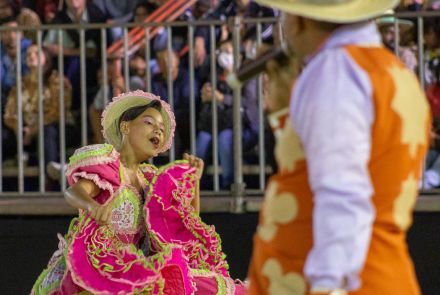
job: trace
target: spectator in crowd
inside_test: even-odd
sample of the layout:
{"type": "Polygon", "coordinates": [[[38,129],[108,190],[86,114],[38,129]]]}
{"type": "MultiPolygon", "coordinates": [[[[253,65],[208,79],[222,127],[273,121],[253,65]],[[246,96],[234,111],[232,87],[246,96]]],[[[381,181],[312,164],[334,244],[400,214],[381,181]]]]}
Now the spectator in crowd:
{"type": "Polygon", "coordinates": [[[438,0],[430,0],[432,1],[428,1],[428,9],[436,11],[440,10],[440,1],[438,0]]]}
{"type": "Polygon", "coordinates": [[[133,22],[138,23],[142,23],[148,16],[150,14],[158,7],[156,5],[152,3],[147,1],[144,1],[137,4],[134,9],[133,18],[133,22]]]}
{"type": "Polygon", "coordinates": [[[130,59],[129,63],[130,77],[130,90],[143,90],[145,91],[147,87],[145,78],[147,69],[147,64],[145,60],[141,55],[137,54],[136,54],[130,59]]]}
{"type": "MultiPolygon", "coordinates": [[[[32,10],[28,8],[22,6],[21,0],[0,0],[0,23],[9,18],[15,18],[19,26],[34,27],[40,25],[41,23],[39,16],[32,10]]],[[[24,38],[30,39],[34,42],[36,42],[36,31],[28,30],[23,32],[24,38]]]]}
{"type": "MultiPolygon", "coordinates": [[[[189,149],[189,111],[190,89],[190,81],[188,73],[185,69],[179,67],[180,63],[180,58],[177,51],[168,52],[167,50],[162,50],[157,53],[157,59],[160,70],[160,73],[153,75],[151,88],[153,92],[167,102],[170,101],[168,86],[168,76],[171,79],[173,88],[172,87],[173,99],[173,109],[176,119],[177,129],[176,127],[175,144],[176,157],[178,158],[182,157],[183,153],[189,149]]],[[[194,89],[197,89],[197,81],[195,81],[194,89]]]]}
{"type": "MultiPolygon", "coordinates": [[[[197,26],[195,30],[194,40],[195,66],[199,67],[205,64],[209,64],[206,54],[210,52],[210,26],[197,26]]],[[[218,19],[224,20],[220,16],[218,12],[219,2],[218,0],[200,0],[195,3],[193,7],[193,14],[196,20],[206,20],[206,21],[218,19]]],[[[221,33],[222,27],[215,26],[215,30],[216,36],[216,41],[225,41],[221,37],[221,33]]],[[[227,30],[226,25],[222,28],[227,30]]]]}
{"type": "Polygon", "coordinates": [[[419,11],[423,9],[426,5],[426,3],[424,3],[428,1],[420,0],[401,0],[399,7],[399,10],[412,11],[419,11]]]}
{"type": "Polygon", "coordinates": [[[427,18],[424,22],[424,33],[423,40],[424,38],[425,55],[425,84],[428,86],[436,82],[437,77],[436,76],[437,71],[440,64],[440,38],[439,36],[440,32],[440,28],[439,21],[435,18],[427,18]]]}
{"type": "MultiPolygon", "coordinates": [[[[219,8],[220,14],[226,17],[236,16],[240,16],[245,19],[248,18],[272,18],[277,16],[278,14],[274,9],[260,5],[252,0],[233,0],[231,1],[224,1],[219,8]]],[[[242,30],[242,34],[241,38],[246,58],[254,58],[256,53],[257,24],[244,24],[242,30]]],[[[263,43],[267,43],[272,44],[273,40],[273,25],[269,23],[264,23],[262,26],[262,35],[261,35],[263,43]]]]}
{"type": "Polygon", "coordinates": [[[397,54],[402,61],[410,70],[415,71],[417,67],[418,63],[415,54],[410,47],[404,45],[401,40],[405,39],[404,35],[410,34],[413,27],[413,23],[411,21],[397,18],[393,15],[394,13],[393,11],[389,11],[387,15],[380,17],[377,21],[383,44],[389,49],[397,54]],[[395,26],[395,22],[397,22],[399,27],[399,42],[397,51],[395,47],[396,37],[395,26]]]}
{"type": "MultiPolygon", "coordinates": [[[[129,90],[136,90],[140,89],[146,91],[147,87],[145,78],[147,69],[147,64],[146,59],[144,55],[145,49],[145,44],[146,43],[142,42],[137,51],[130,59],[129,65],[130,75],[130,81],[129,90]]],[[[158,8],[158,6],[155,2],[151,1],[143,1],[138,3],[135,7],[133,11],[133,16],[132,21],[135,23],[140,24],[144,22],[146,18],[158,8]]],[[[148,63],[153,73],[157,73],[160,71],[157,65],[157,61],[155,57],[155,51],[150,49],[150,59],[148,63]]],[[[153,43],[150,39],[150,48],[153,48],[153,43]]]]}
{"type": "Polygon", "coordinates": [[[18,1],[14,0],[0,0],[0,21],[13,17],[15,18],[19,15],[20,11],[20,6],[18,1]]]}
{"type": "Polygon", "coordinates": [[[113,79],[113,72],[111,69],[111,66],[108,67],[107,84],[105,88],[102,71],[102,68],[98,69],[97,74],[97,81],[100,86],[98,91],[95,96],[92,104],[90,105],[88,110],[90,123],[93,137],[92,142],[95,144],[104,143],[103,135],[101,129],[101,119],[102,113],[108,102],[109,102],[116,92],[121,93],[125,91],[123,78],[120,76],[113,79]]]}
{"type": "MultiPolygon", "coordinates": [[[[27,48],[32,44],[31,40],[22,37],[19,31],[10,30],[1,32],[0,55],[0,75],[1,83],[2,105],[4,105],[5,99],[9,93],[10,89],[16,84],[16,78],[17,52],[20,51],[21,55],[21,71],[24,75],[27,71],[27,67],[25,61],[27,48]],[[17,48],[17,39],[20,39],[20,48],[17,48]]],[[[16,19],[12,18],[3,19],[3,26],[13,28],[18,26],[16,19]]]]}
{"type": "Polygon", "coordinates": [[[62,2],[64,1],[54,0],[37,0],[33,1],[27,1],[30,2],[27,6],[36,11],[36,12],[39,16],[42,22],[46,24],[50,24],[53,22],[58,11],[62,9],[62,2]]]}
{"type": "MultiPolygon", "coordinates": [[[[218,147],[220,163],[222,168],[221,187],[227,190],[233,182],[234,174],[233,129],[232,90],[225,81],[228,74],[232,72],[234,60],[232,42],[229,40],[221,44],[217,60],[220,71],[218,77],[217,89],[213,89],[210,83],[204,83],[201,93],[202,103],[198,124],[199,130],[197,137],[197,149],[196,154],[206,162],[211,151],[212,135],[212,101],[213,97],[217,100],[218,110],[218,147]]],[[[242,90],[242,124],[243,150],[247,151],[255,146],[258,140],[258,113],[257,90],[256,80],[252,80],[245,84],[242,90]]]]}
{"type": "MultiPolygon", "coordinates": [[[[274,17],[277,15],[275,10],[260,5],[250,0],[228,0],[224,1],[212,0],[201,0],[194,8],[202,20],[226,20],[231,17],[240,16],[243,18],[253,18],[274,17]]],[[[198,69],[198,77],[200,82],[204,84],[206,81],[207,74],[210,70],[209,53],[210,55],[210,28],[206,26],[199,26],[195,32],[195,45],[194,49],[195,55],[195,64],[198,69]]],[[[242,26],[241,34],[242,46],[241,51],[245,52],[246,58],[254,58],[256,51],[256,46],[257,30],[255,24],[247,24],[242,26]]],[[[219,44],[229,38],[230,28],[226,25],[215,27],[216,43],[219,44]]],[[[268,23],[262,23],[262,42],[272,44],[273,40],[272,38],[273,26],[268,23]]]]}
{"type": "MultiPolygon", "coordinates": [[[[51,161],[59,161],[59,143],[58,145],[60,111],[59,107],[60,99],[60,76],[52,67],[51,58],[48,51],[43,47],[39,56],[37,45],[32,45],[28,47],[25,55],[26,59],[26,64],[29,69],[28,74],[24,75],[22,86],[23,136],[23,142],[25,149],[29,152],[35,152],[37,147],[37,143],[39,132],[38,126],[39,121],[38,66],[40,62],[43,71],[43,107],[44,129],[44,160],[46,165],[51,161]]],[[[5,124],[17,134],[17,99],[17,91],[14,86],[8,95],[4,116],[5,124]]],[[[65,118],[67,122],[71,121],[71,97],[72,89],[69,82],[66,78],[63,82],[64,92],[64,96],[65,118]]]]}
{"type": "MultiPolygon", "coordinates": [[[[21,32],[10,30],[12,31],[3,31],[0,35],[1,39],[0,44],[0,72],[1,94],[1,112],[4,113],[7,97],[10,92],[12,87],[16,84],[17,64],[17,52],[21,52],[21,60],[19,63],[23,74],[27,73],[27,67],[25,61],[27,48],[31,45],[31,40],[21,37],[21,32]],[[17,48],[17,38],[20,38],[20,48],[17,48]]],[[[2,130],[2,137],[3,159],[0,160],[6,160],[16,154],[16,141],[12,130],[5,126],[3,120],[0,123],[2,130]]],[[[3,26],[12,28],[17,27],[18,23],[13,17],[8,18],[3,18],[3,26]]]]}
{"type": "MultiPolygon", "coordinates": [[[[200,86],[206,83],[210,74],[211,62],[210,64],[211,45],[210,26],[197,26],[194,35],[194,62],[196,69],[196,75],[200,86]]],[[[202,1],[197,1],[193,8],[193,12],[197,20],[211,21],[216,20],[224,20],[227,18],[223,15],[221,15],[219,7],[220,3],[218,0],[200,0],[202,1]]],[[[222,26],[214,26],[215,42],[215,46],[225,41],[231,36],[227,24],[223,24],[222,26]]]]}
{"type": "MultiPolygon", "coordinates": [[[[188,42],[188,30],[187,26],[173,26],[171,28],[172,42],[171,40],[173,50],[179,52],[187,46],[188,42]]],[[[168,41],[168,30],[164,27],[160,27],[157,35],[153,39],[153,49],[155,52],[167,49],[168,41]]],[[[181,21],[185,22],[194,20],[191,10],[188,9],[178,17],[175,21],[181,21]]],[[[181,60],[182,64],[187,64],[186,60],[181,60]]]]}
{"type": "MultiPolygon", "coordinates": [[[[438,188],[440,185],[440,59],[437,55],[427,66],[430,77],[430,83],[427,87],[426,92],[431,108],[433,123],[430,135],[431,138],[430,147],[426,160],[423,182],[422,188],[427,189],[438,188]]],[[[426,39],[429,44],[433,40],[426,39]]]]}
{"type": "MultiPolygon", "coordinates": [[[[65,57],[64,64],[65,75],[69,78],[73,86],[73,107],[75,110],[79,109],[80,103],[80,60],[79,56],[80,52],[80,37],[79,30],[63,30],[63,53],[65,57]]],[[[66,0],[63,9],[58,12],[53,22],[55,24],[69,24],[92,23],[105,23],[106,19],[103,13],[93,2],[84,0],[66,0]]],[[[100,53],[101,51],[101,35],[99,30],[85,30],[85,43],[87,59],[86,65],[87,87],[87,97],[93,97],[96,92],[97,83],[96,78],[96,73],[101,63],[100,53]]],[[[44,43],[53,55],[58,55],[60,51],[58,43],[58,30],[50,30],[45,38],[44,43]]],[[[107,42],[111,42],[110,36],[107,42]]]]}
{"type": "MultiPolygon", "coordinates": [[[[125,1],[117,0],[94,0],[94,2],[99,9],[103,12],[109,23],[123,24],[128,22],[133,19],[133,12],[139,3],[143,3],[145,0],[123,0],[125,1]]],[[[117,39],[122,37],[123,31],[121,27],[115,27],[111,29],[113,39],[117,39]]]]}

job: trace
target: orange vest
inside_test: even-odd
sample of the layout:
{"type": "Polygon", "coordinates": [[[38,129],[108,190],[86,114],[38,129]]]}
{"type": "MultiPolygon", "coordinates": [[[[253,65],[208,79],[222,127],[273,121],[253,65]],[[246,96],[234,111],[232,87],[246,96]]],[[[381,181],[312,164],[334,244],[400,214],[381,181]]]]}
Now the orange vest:
{"type": "MultiPolygon", "coordinates": [[[[362,285],[360,289],[349,294],[381,295],[386,294],[415,295],[420,293],[413,267],[406,244],[406,233],[412,221],[412,212],[416,199],[423,162],[427,148],[430,124],[429,106],[415,76],[394,56],[385,49],[378,47],[346,46],[345,50],[351,57],[368,75],[372,84],[375,119],[371,131],[372,145],[369,164],[369,170],[374,192],[372,199],[376,213],[369,250],[361,275],[362,285]]],[[[313,195],[308,182],[306,157],[299,138],[295,131],[285,109],[284,114],[279,114],[271,123],[277,138],[275,153],[280,169],[269,181],[257,231],[254,237],[254,248],[249,272],[250,286],[249,294],[307,294],[308,284],[303,275],[303,270],[306,258],[313,245],[312,221],[313,195]]]]}

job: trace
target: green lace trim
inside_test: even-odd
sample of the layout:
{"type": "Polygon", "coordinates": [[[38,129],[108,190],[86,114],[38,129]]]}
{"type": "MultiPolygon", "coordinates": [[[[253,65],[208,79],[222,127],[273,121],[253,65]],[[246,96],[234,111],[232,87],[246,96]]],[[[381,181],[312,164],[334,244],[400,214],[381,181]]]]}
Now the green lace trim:
{"type": "Polygon", "coordinates": [[[225,280],[222,276],[216,275],[215,278],[217,282],[217,291],[216,295],[226,295],[227,290],[227,286],[225,280]]]}
{"type": "Polygon", "coordinates": [[[61,262],[57,262],[52,265],[44,270],[43,271],[39,276],[36,281],[32,289],[34,291],[35,295],[43,295],[48,294],[54,290],[58,288],[61,282],[62,281],[58,280],[49,285],[45,288],[42,288],[41,284],[42,284],[44,280],[47,276],[58,264],[59,263],[64,263],[65,265],[65,258],[61,256],[61,262]]]}
{"type": "Polygon", "coordinates": [[[112,145],[108,144],[104,144],[100,145],[95,149],[86,150],[73,155],[69,158],[69,165],[74,165],[83,160],[89,158],[93,157],[97,157],[109,154],[114,148],[112,145]]]}

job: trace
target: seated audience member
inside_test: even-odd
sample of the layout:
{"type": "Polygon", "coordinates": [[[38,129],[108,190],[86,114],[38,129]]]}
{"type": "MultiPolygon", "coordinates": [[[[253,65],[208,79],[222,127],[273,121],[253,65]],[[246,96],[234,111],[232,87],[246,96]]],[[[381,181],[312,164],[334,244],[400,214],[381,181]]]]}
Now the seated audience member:
{"type": "MultiPolygon", "coordinates": [[[[189,130],[190,126],[189,121],[190,80],[188,73],[185,69],[179,67],[180,63],[180,59],[178,53],[175,51],[169,52],[166,50],[157,51],[157,60],[159,68],[161,72],[153,76],[151,88],[153,92],[167,102],[170,102],[168,83],[168,77],[172,80],[173,109],[176,119],[177,129],[176,127],[175,142],[176,158],[181,158],[183,153],[189,149],[189,130]]],[[[197,89],[197,81],[194,81],[194,89],[197,89]]]]}
{"type": "Polygon", "coordinates": [[[34,8],[36,12],[39,16],[41,20],[44,24],[50,24],[53,22],[58,11],[59,6],[61,2],[58,0],[35,0],[33,4],[34,4],[34,8]]]}
{"type": "Polygon", "coordinates": [[[113,72],[109,66],[108,68],[107,81],[107,85],[106,91],[103,81],[102,68],[98,69],[97,76],[97,81],[100,86],[94,98],[93,103],[89,107],[88,111],[90,124],[91,126],[93,139],[91,140],[95,144],[105,143],[101,129],[101,119],[103,110],[115,95],[115,93],[121,93],[125,91],[123,78],[120,76],[113,79],[113,72]],[[104,95],[107,94],[107,97],[104,95]]]}
{"type": "MultiPolygon", "coordinates": [[[[0,0],[0,23],[2,23],[4,19],[12,18],[16,19],[19,26],[23,26],[31,28],[40,25],[41,23],[40,19],[37,13],[30,9],[22,6],[21,0],[0,0]]],[[[35,44],[36,40],[36,31],[30,30],[26,30],[23,32],[23,36],[28,39],[31,39],[35,44]]]]}
{"type": "MultiPolygon", "coordinates": [[[[117,0],[95,0],[94,2],[104,14],[107,19],[109,23],[124,24],[130,22],[133,18],[133,12],[138,4],[145,2],[142,0],[123,0],[125,1],[117,0]]],[[[111,31],[113,39],[120,39],[123,35],[123,29],[120,27],[112,27],[111,31]]]]}
{"type": "Polygon", "coordinates": [[[411,34],[413,24],[410,20],[399,19],[392,15],[394,12],[390,11],[390,14],[379,18],[377,21],[380,32],[382,37],[382,41],[385,46],[390,50],[394,52],[396,51],[395,46],[396,36],[395,27],[394,23],[397,22],[399,27],[399,45],[397,51],[398,56],[402,61],[410,70],[415,71],[417,67],[418,63],[416,56],[412,49],[404,44],[402,44],[402,40],[404,40],[406,35],[411,34]]]}
{"type": "MultiPolygon", "coordinates": [[[[43,136],[44,142],[44,159],[46,167],[50,161],[59,161],[59,127],[60,111],[59,107],[60,99],[60,77],[56,71],[52,69],[51,59],[47,50],[43,48],[39,57],[37,45],[32,45],[27,49],[26,56],[26,63],[30,72],[23,77],[22,92],[23,143],[26,150],[30,152],[35,152],[37,148],[38,136],[43,136]],[[43,98],[43,111],[44,135],[39,133],[39,108],[38,67],[39,61],[43,70],[43,87],[42,92],[43,98]]],[[[18,127],[17,114],[17,90],[13,87],[7,99],[4,117],[5,124],[17,134],[18,127]]],[[[69,82],[66,78],[63,82],[64,92],[64,114],[66,123],[71,122],[71,97],[72,89],[69,82]]]]}
{"type": "Polygon", "coordinates": [[[440,73],[440,57],[437,57],[435,62],[436,66],[431,65],[434,74],[432,83],[426,88],[426,94],[430,104],[433,120],[433,126],[430,134],[431,136],[430,148],[427,155],[422,188],[425,189],[430,189],[440,187],[440,79],[439,81],[440,73]]]}
{"type": "MultiPolygon", "coordinates": [[[[271,8],[262,6],[250,0],[233,0],[229,1],[207,0],[199,0],[193,8],[196,19],[205,20],[226,20],[235,16],[240,16],[244,18],[260,18],[264,17],[269,18],[277,16],[277,12],[271,8]]],[[[198,26],[195,30],[195,41],[194,46],[196,73],[200,82],[202,85],[206,82],[210,72],[210,62],[209,58],[211,50],[210,30],[210,26],[198,26]]],[[[248,23],[242,25],[241,34],[242,46],[241,51],[245,53],[246,58],[253,58],[256,53],[257,25],[248,23]]],[[[229,38],[232,27],[230,26],[231,22],[226,22],[229,23],[221,26],[215,26],[215,36],[216,44],[219,44],[229,38]]],[[[263,23],[261,36],[263,43],[273,44],[273,25],[269,23],[263,23]]]]}
{"type": "Polygon", "coordinates": [[[438,82],[438,77],[435,75],[437,74],[440,60],[440,26],[438,18],[427,18],[424,22],[424,26],[423,39],[424,39],[425,59],[424,57],[425,63],[424,65],[425,69],[425,76],[424,74],[425,81],[425,85],[429,86],[438,82]]]}
{"type": "MultiPolygon", "coordinates": [[[[17,48],[17,38],[20,38],[21,32],[10,30],[12,31],[6,31],[0,32],[0,63],[1,103],[1,112],[3,113],[5,108],[7,97],[10,92],[12,87],[16,85],[17,63],[17,52],[20,51],[21,55],[21,70],[22,74],[27,74],[27,68],[25,60],[26,58],[26,50],[31,44],[31,40],[22,37],[20,43],[20,48],[17,48]]],[[[11,130],[5,126],[3,121],[0,122],[2,130],[2,135],[3,159],[0,160],[4,160],[9,157],[12,157],[16,152],[16,141],[12,130],[11,130]]],[[[2,26],[11,28],[19,26],[17,22],[14,18],[3,18],[2,26]]]]}
{"type": "MultiPolygon", "coordinates": [[[[222,1],[218,9],[221,17],[226,18],[236,16],[240,16],[244,19],[249,18],[272,18],[278,15],[277,11],[271,8],[263,6],[251,0],[234,0],[232,1],[222,1]]],[[[249,24],[244,24],[241,32],[242,48],[245,53],[245,58],[254,58],[256,54],[257,24],[253,23],[247,23],[249,24]]],[[[269,23],[262,24],[262,31],[261,36],[263,43],[273,44],[273,25],[269,23]]]]}
{"type": "MultiPolygon", "coordinates": [[[[16,83],[16,63],[17,51],[20,51],[21,55],[21,71],[23,75],[27,72],[27,68],[25,60],[26,58],[26,50],[32,44],[31,40],[22,37],[20,31],[9,30],[11,31],[4,31],[0,33],[1,37],[0,44],[0,73],[2,97],[2,105],[4,105],[4,100],[8,95],[10,90],[16,83]],[[17,39],[20,38],[20,48],[17,48],[17,39]]],[[[18,26],[17,21],[13,18],[3,19],[2,26],[13,28],[18,26]]]]}
{"type": "MultiPolygon", "coordinates": [[[[201,91],[202,105],[198,123],[199,131],[197,137],[197,155],[206,161],[211,152],[212,136],[212,99],[213,95],[217,101],[218,123],[218,147],[220,164],[222,168],[221,187],[227,190],[233,182],[234,176],[233,128],[232,99],[233,99],[232,90],[226,83],[225,79],[229,73],[233,70],[233,50],[231,41],[226,41],[220,47],[220,51],[218,55],[218,64],[220,71],[218,78],[217,89],[213,89],[210,83],[204,84],[201,91]]],[[[246,151],[254,147],[258,140],[258,116],[257,85],[256,80],[251,80],[242,87],[242,134],[243,150],[246,151]]]]}
{"type": "Polygon", "coordinates": [[[130,79],[129,78],[130,83],[129,88],[131,90],[143,90],[145,91],[147,87],[146,82],[146,78],[147,64],[143,56],[136,54],[130,59],[129,63],[130,79]]]}
{"type": "MultiPolygon", "coordinates": [[[[178,52],[185,48],[188,44],[188,26],[172,26],[171,29],[171,34],[172,38],[171,43],[172,48],[178,52]]],[[[168,41],[168,31],[166,27],[159,27],[158,34],[154,37],[152,41],[153,47],[153,51],[161,51],[167,49],[168,41]]],[[[175,21],[179,21],[184,22],[193,21],[194,19],[192,13],[190,9],[188,9],[178,17],[175,21]]],[[[181,60],[182,64],[188,65],[186,59],[185,60],[181,60]]]]}
{"type": "MultiPolygon", "coordinates": [[[[81,75],[80,70],[80,30],[68,29],[70,30],[63,30],[63,39],[64,69],[65,74],[71,82],[73,87],[73,109],[77,111],[80,107],[80,94],[81,88],[80,79],[81,75]]],[[[91,1],[81,0],[66,0],[63,9],[57,13],[53,22],[55,24],[105,23],[106,21],[105,14],[91,1]]],[[[87,97],[91,97],[95,94],[97,85],[96,76],[96,70],[100,67],[101,61],[100,53],[101,51],[101,35],[100,30],[91,29],[85,31],[86,63],[87,92],[87,97]]],[[[44,41],[44,44],[55,57],[61,52],[58,43],[58,29],[48,31],[44,41]]],[[[111,43],[111,36],[108,36],[107,41],[111,43]]]]}

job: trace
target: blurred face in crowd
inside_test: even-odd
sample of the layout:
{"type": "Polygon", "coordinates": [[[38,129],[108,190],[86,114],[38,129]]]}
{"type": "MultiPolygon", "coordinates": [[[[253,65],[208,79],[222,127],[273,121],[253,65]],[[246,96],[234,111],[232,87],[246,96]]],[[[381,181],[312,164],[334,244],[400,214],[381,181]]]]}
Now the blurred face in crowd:
{"type": "MultiPolygon", "coordinates": [[[[111,64],[109,64],[107,68],[107,83],[110,84],[111,84],[113,77],[114,73],[113,72],[113,65],[111,64]]],[[[102,68],[98,68],[97,73],[97,80],[100,85],[103,85],[104,83],[103,70],[102,68]]]]}
{"type": "Polygon", "coordinates": [[[4,0],[0,0],[0,19],[3,19],[9,17],[13,15],[13,11],[11,7],[8,2],[9,1],[4,0]]]}
{"type": "Polygon", "coordinates": [[[384,45],[388,48],[392,49],[394,48],[395,36],[395,29],[393,25],[387,25],[385,26],[381,26],[380,28],[380,32],[382,37],[382,41],[384,45]]]}
{"type": "Polygon", "coordinates": [[[130,68],[136,75],[141,76],[145,75],[146,71],[146,66],[147,68],[146,62],[143,57],[138,56],[134,56],[130,61],[129,66],[130,64],[130,68]]]}
{"type": "Polygon", "coordinates": [[[34,69],[38,67],[39,59],[40,59],[41,66],[44,66],[46,62],[46,58],[43,52],[43,50],[42,49],[39,55],[38,53],[38,49],[37,45],[32,45],[27,49],[26,58],[26,62],[27,66],[31,69],[34,69]]]}
{"type": "Polygon", "coordinates": [[[440,46],[439,37],[436,33],[434,29],[431,28],[424,33],[424,42],[427,49],[432,50],[436,49],[440,46]]]}
{"type": "Polygon", "coordinates": [[[220,47],[219,54],[217,60],[220,67],[222,68],[227,72],[232,72],[234,64],[233,49],[233,47],[232,42],[226,42],[220,45],[220,47]]]}
{"type": "Polygon", "coordinates": [[[139,23],[143,22],[148,15],[148,11],[147,11],[146,7],[142,6],[138,6],[135,11],[134,16],[134,21],[135,23],[139,23]]]}
{"type": "MultiPolygon", "coordinates": [[[[1,41],[5,46],[7,50],[11,50],[15,51],[16,46],[17,38],[19,38],[19,32],[15,31],[5,31],[1,33],[1,41]]],[[[16,27],[18,26],[17,22],[13,21],[4,24],[5,27],[16,27]]]]}
{"type": "Polygon", "coordinates": [[[177,52],[172,51],[169,55],[168,51],[164,50],[159,52],[158,52],[157,56],[159,67],[164,78],[167,79],[168,75],[168,70],[170,67],[171,71],[171,75],[173,82],[177,77],[179,72],[179,68],[180,60],[178,56],[177,52]]]}
{"type": "Polygon", "coordinates": [[[247,8],[250,2],[250,0],[236,0],[237,5],[241,11],[242,10],[243,10],[247,8]]]}

